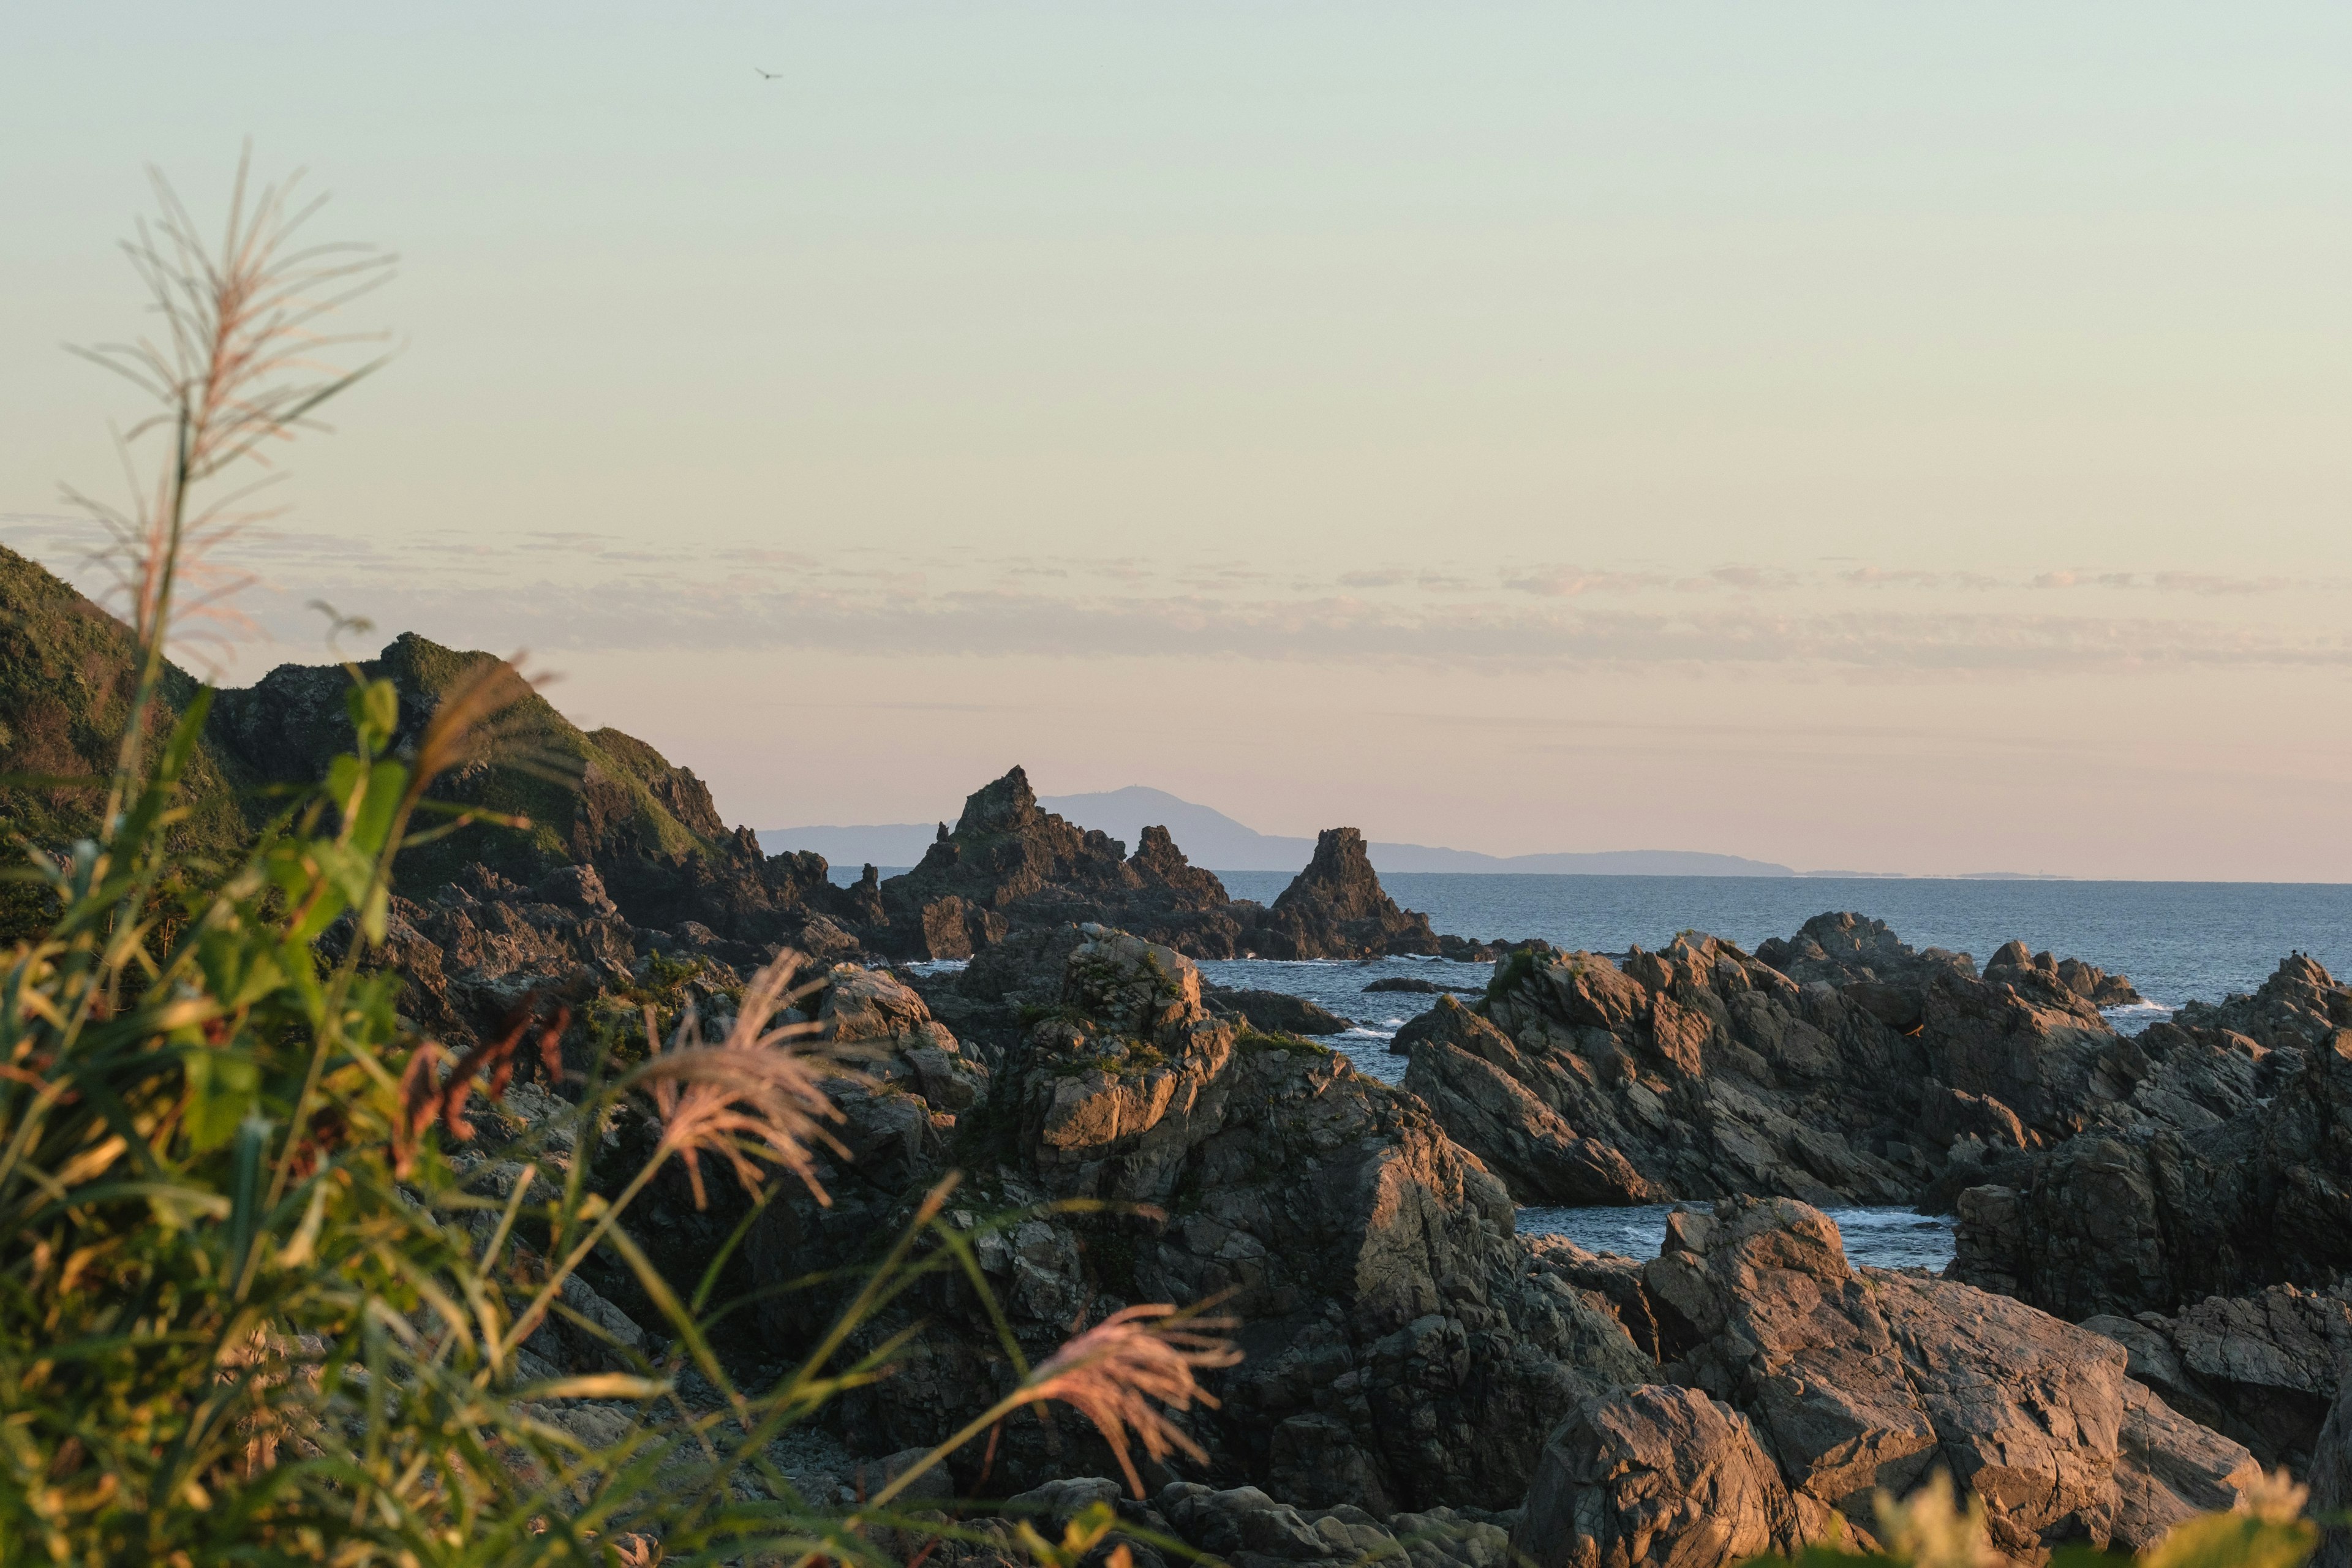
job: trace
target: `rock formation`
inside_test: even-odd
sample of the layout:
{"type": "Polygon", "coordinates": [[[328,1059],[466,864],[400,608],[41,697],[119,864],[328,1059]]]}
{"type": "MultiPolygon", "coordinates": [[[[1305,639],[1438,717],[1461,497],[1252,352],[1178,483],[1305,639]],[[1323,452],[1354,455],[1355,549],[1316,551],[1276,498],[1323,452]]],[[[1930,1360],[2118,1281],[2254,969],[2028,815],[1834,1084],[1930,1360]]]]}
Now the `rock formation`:
{"type": "Polygon", "coordinates": [[[2277,1285],[2249,1298],[2208,1297],[2170,1317],[2148,1311],[2134,1319],[2095,1314],[2081,1324],[2126,1346],[2131,1375],[2158,1391],[2177,1411],[2243,1444],[2266,1465],[2303,1473],[2312,1466],[2323,1424],[2342,1386],[2346,1358],[2352,1355],[2352,1303],[2338,1296],[2277,1285]]]}
{"type": "MultiPolygon", "coordinates": [[[[886,919],[863,932],[871,946],[897,956],[924,959],[969,958],[1015,931],[1080,923],[1108,923],[1196,958],[1351,959],[1391,953],[1438,953],[1444,945],[1422,915],[1401,910],[1381,888],[1355,828],[1327,829],[1310,863],[1270,907],[1231,899],[1214,873],[1191,866],[1163,826],[1146,827],[1132,857],[1114,839],[1042,810],[1023,769],[1017,767],[970,796],[953,830],[943,829],[919,866],[879,887],[886,919]]],[[[1485,952],[1477,944],[1451,938],[1448,952],[1473,956],[1485,952]]]]}
{"type": "MultiPolygon", "coordinates": [[[[1968,955],[1911,950],[1877,921],[1826,914],[1752,957],[1721,940],[1687,932],[1659,954],[1517,953],[1498,967],[1486,996],[1470,1008],[1446,997],[1398,1033],[1391,1049],[1412,1056],[1406,1084],[1429,1100],[1454,1136],[1488,1159],[1526,1202],[1558,1186],[1536,1173],[1523,1151],[1547,1142],[1571,1151],[1581,1171],[1629,1169],[1633,1179],[1584,1187],[1590,1202],[1643,1202],[1636,1193],[1696,1197],[1775,1193],[1819,1204],[1916,1202],[1982,1184],[2036,1149],[2088,1126],[2137,1123],[2208,1091],[2112,1029],[2090,999],[2054,979],[2061,966],[2005,960],[1979,979],[1968,955]]],[[[2064,973],[2084,980],[2097,973],[2069,959],[2064,973]]],[[[2113,995],[2120,981],[2101,974],[2095,988],[2113,995]]]]}
{"type": "Polygon", "coordinates": [[[1512,1543],[1538,1563],[1655,1563],[1706,1568],[1820,1537],[1835,1517],[1866,1539],[1875,1489],[1905,1494],[1938,1465],[1985,1502],[1994,1545],[2030,1562],[2065,1540],[2136,1549],[2194,1510],[2229,1507],[2258,1473],[2247,1450],[2179,1415],[2128,1373],[2123,1347],[2014,1302],[1921,1274],[1850,1268],[1834,1226],[1817,1212],[1785,1199],[1727,1199],[1706,1213],[1677,1213],[1660,1257],[1640,1267],[1638,1286],[1662,1338],[1659,1384],[1592,1395],[1550,1436],[1512,1543]]]}
{"type": "Polygon", "coordinates": [[[2181,1013],[2189,1024],[2151,1026],[2135,1043],[2150,1064],[2127,1098],[2104,1107],[2095,1125],[2010,1173],[1960,1194],[1958,1275],[2070,1317],[2167,1312],[2208,1296],[2243,1296],[2273,1283],[2332,1286],[2352,1268],[2352,1033],[2334,1025],[2346,994],[2315,963],[2291,957],[2253,997],[2181,1013]],[[2249,1024],[2263,1039],[2230,1026],[2249,1024]]]}
{"type": "Polygon", "coordinates": [[[1202,956],[1223,957],[1234,953],[1242,925],[1214,873],[1191,867],[1163,828],[1148,828],[1132,858],[1118,841],[1041,809],[1024,770],[1018,767],[969,796],[954,829],[943,832],[916,868],[880,885],[888,921],[876,943],[898,955],[926,958],[967,958],[1017,929],[1109,921],[1202,956]]]}
{"type": "MultiPolygon", "coordinates": [[[[1223,1291],[1245,1322],[1249,1360],[1222,1380],[1223,1410],[1192,1425],[1213,1456],[1210,1480],[1255,1483],[1302,1508],[1350,1503],[1377,1514],[1437,1503],[1507,1509],[1519,1500],[1542,1433],[1600,1386],[1642,1377],[1647,1363],[1601,1297],[1556,1278],[1512,1236],[1513,1209],[1503,1185],[1446,1137],[1417,1100],[1360,1077],[1342,1058],[1300,1038],[1244,1034],[1201,1006],[1197,972],[1181,953],[1100,926],[1016,934],[962,973],[929,990],[1029,1022],[1013,1036],[980,1111],[945,1110],[912,1084],[887,1102],[851,1105],[843,1138],[859,1155],[823,1173],[834,1204],[779,1201],[752,1237],[755,1268],[778,1280],[856,1257],[898,1226],[908,1195],[951,1161],[966,1170],[961,1225],[1003,1206],[1065,1197],[1150,1207],[1096,1215],[1041,1215],[980,1240],[980,1256],[1024,1343],[1050,1345],[1080,1312],[1092,1318],[1131,1300],[1196,1300],[1223,1291]]],[[[1011,1374],[984,1317],[935,1303],[928,1309],[945,1330],[928,1357],[862,1396],[854,1419],[893,1442],[929,1438],[995,1395],[1011,1374]]],[[[1041,1478],[1058,1461],[1029,1429],[1004,1436],[997,1473],[1041,1478]]],[[[781,1301],[769,1310],[772,1335],[803,1332],[805,1306],[781,1301]]]]}
{"type": "Polygon", "coordinates": [[[1258,956],[1271,959],[1356,958],[1395,954],[1438,954],[1441,943],[1425,916],[1402,910],[1381,888],[1370,864],[1361,833],[1349,826],[1323,830],[1308,865],[1251,926],[1245,942],[1258,956]]]}

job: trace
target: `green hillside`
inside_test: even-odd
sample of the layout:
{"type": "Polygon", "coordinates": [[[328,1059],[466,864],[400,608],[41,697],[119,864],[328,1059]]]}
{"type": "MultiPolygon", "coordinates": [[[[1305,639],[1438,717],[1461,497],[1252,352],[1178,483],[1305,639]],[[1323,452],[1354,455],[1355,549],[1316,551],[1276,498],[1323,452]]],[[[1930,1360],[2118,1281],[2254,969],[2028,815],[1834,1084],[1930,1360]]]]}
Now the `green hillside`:
{"type": "MultiPolygon", "coordinates": [[[[621,899],[674,879],[672,871],[725,855],[729,836],[702,782],[645,742],[610,728],[585,732],[511,675],[510,703],[489,726],[482,755],[436,785],[436,797],[530,819],[528,832],[479,823],[403,856],[399,876],[412,893],[446,880],[477,859],[521,882],[575,861],[596,863],[621,899]]],[[[97,778],[99,787],[0,787],[0,836],[58,847],[92,831],[132,685],[134,644],[130,628],[37,564],[0,546],[0,773],[97,778]]],[[[315,780],[352,740],[343,698],[351,678],[341,666],[287,664],[246,689],[220,691],[188,785],[192,814],[176,831],[188,851],[213,858],[236,854],[269,803],[259,785],[315,780]]],[[[358,667],[368,679],[390,678],[401,694],[402,725],[394,744],[412,747],[441,701],[495,656],[454,650],[408,633],[358,667]]],[[[0,941],[39,928],[43,895],[22,884],[0,884],[0,941]]],[[[173,668],[153,721],[159,735],[169,731],[199,689],[194,677],[173,668]]]]}
{"type": "MultiPolygon", "coordinates": [[[[439,798],[530,819],[527,832],[478,823],[403,857],[401,877],[412,889],[442,882],[474,860],[526,882],[558,866],[585,861],[619,873],[636,863],[679,864],[716,852],[725,833],[706,787],[688,770],[674,767],[651,746],[614,730],[583,732],[518,678],[508,675],[508,705],[488,726],[489,743],[477,761],[443,777],[433,792],[439,798]]],[[[212,730],[223,746],[257,777],[282,780],[315,778],[345,742],[341,697],[350,677],[338,666],[285,665],[247,689],[220,694],[212,730]]],[[[359,668],[367,679],[390,679],[401,696],[402,722],[394,745],[411,748],[443,700],[498,659],[488,653],[453,650],[414,634],[404,634],[359,668]]]]}
{"type": "MultiPolygon", "coordinates": [[[[44,847],[60,847],[94,832],[135,681],[135,644],[130,628],[41,566],[0,545],[0,773],[94,778],[90,786],[32,788],[0,784],[0,860],[21,865],[20,838],[44,847]]],[[[190,816],[172,831],[176,847],[203,859],[236,854],[248,832],[238,797],[246,782],[242,770],[215,744],[202,746],[186,777],[190,816]]],[[[0,942],[45,926],[45,894],[22,882],[0,883],[0,942]]],[[[174,726],[199,688],[194,678],[173,667],[169,671],[150,726],[158,742],[174,726]]]]}

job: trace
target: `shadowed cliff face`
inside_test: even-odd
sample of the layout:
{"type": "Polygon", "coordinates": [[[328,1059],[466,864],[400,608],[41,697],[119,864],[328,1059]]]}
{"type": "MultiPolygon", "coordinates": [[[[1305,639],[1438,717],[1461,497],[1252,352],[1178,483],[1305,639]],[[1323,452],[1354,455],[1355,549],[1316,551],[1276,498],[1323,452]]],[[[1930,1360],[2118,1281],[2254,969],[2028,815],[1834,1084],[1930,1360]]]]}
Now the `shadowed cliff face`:
{"type": "Polygon", "coordinates": [[[2337,1287],[2352,1270],[2352,993],[2306,956],[2290,956],[2253,995],[2183,1008],[2175,1023],[2154,1025],[2135,1041],[2152,1065],[2130,1096],[2137,1118],[2113,1117],[1960,1195],[1957,1274],[2067,1315],[2170,1313],[2210,1295],[2237,1296],[2276,1285],[2337,1287]]]}

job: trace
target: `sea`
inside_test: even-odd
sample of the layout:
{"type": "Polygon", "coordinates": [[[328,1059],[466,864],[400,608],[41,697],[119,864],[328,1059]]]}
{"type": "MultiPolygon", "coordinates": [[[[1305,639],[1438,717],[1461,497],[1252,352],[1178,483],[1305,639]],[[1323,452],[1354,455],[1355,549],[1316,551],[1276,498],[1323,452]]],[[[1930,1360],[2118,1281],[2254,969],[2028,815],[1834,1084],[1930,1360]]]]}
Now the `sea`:
{"type": "MultiPolygon", "coordinates": [[[[1393,872],[1381,884],[1402,906],[1426,913],[1438,931],[1486,940],[1540,938],[1562,948],[1621,955],[1635,944],[1655,952],[1685,930],[1723,937],[1751,952],[1767,938],[1792,936],[1810,917],[1847,910],[1883,920],[1915,949],[1938,946],[1970,953],[1980,965],[2009,940],[2127,975],[2147,1004],[2108,1012],[2117,1028],[2135,1033],[2193,999],[2214,1002],[2254,989],[2292,952],[2306,952],[2338,975],[2352,974],[2352,885],[2308,883],[2189,883],[2013,879],[1659,877],[1393,872]]],[[[1325,1039],[1367,1075],[1391,1084],[1402,1080],[1406,1060],[1388,1048],[1398,1029],[1436,1000],[1429,994],[1366,991],[1372,982],[1393,975],[1421,979],[1471,997],[1483,994],[1492,966],[1412,957],[1361,961],[1209,961],[1200,965],[1205,977],[1226,987],[1273,990],[1311,1000],[1349,1022],[1347,1031],[1325,1039]]],[[[1878,1266],[1941,1268],[1952,1255],[1949,1219],[1896,1208],[1833,1211],[1852,1259],[1878,1266]]],[[[1522,1209],[1522,1231],[1566,1235],[1589,1249],[1654,1257],[1671,1205],[1639,1209],[1522,1209]]],[[[1283,872],[1220,872],[1231,895],[1270,903],[1292,880],[1283,872]]]]}

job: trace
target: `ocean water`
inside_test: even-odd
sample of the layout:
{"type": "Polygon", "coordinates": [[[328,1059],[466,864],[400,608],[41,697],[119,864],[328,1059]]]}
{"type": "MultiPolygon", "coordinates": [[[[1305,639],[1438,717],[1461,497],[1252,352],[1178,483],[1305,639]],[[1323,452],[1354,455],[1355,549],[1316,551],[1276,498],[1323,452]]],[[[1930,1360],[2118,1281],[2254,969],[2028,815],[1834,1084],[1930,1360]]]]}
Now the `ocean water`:
{"type": "Polygon", "coordinates": [[[1378,978],[1409,975],[1455,987],[1465,1003],[1483,995],[1494,966],[1416,958],[1385,958],[1377,960],[1285,962],[1252,960],[1204,961],[1199,965],[1206,980],[1232,988],[1276,991],[1312,1001],[1352,1024],[1343,1035],[1321,1037],[1319,1041],[1348,1056],[1358,1070],[1387,1083],[1400,1082],[1407,1064],[1405,1057],[1390,1054],[1391,1038],[1407,1021],[1435,1004],[1434,994],[1409,993],[1368,993],[1364,987],[1378,978]]]}
{"type": "MultiPolygon", "coordinates": [[[[2170,1009],[2191,998],[2212,1001],[2256,987],[2293,949],[2307,952],[2340,976],[2352,972],[2352,885],[1989,880],[1903,879],[1623,877],[1397,873],[1381,879],[1401,904],[1427,913],[1438,931],[1482,939],[1538,937],[1565,948],[1620,953],[1634,943],[1655,951],[1687,928],[1726,938],[1750,951],[1769,936],[1788,937],[1816,913],[1850,910],[1882,919],[1914,947],[1941,946],[1972,953],[1979,965],[2010,939],[2126,974],[2150,1002],[2170,1009]]],[[[1280,873],[1221,873],[1233,896],[1270,901],[1290,880],[1280,873]]]]}
{"type": "MultiPolygon", "coordinates": [[[[1940,1271],[1954,1255],[1954,1225],[1948,1217],[1926,1215],[1898,1207],[1842,1207],[1822,1211],[1839,1227],[1847,1258],[1854,1264],[1893,1268],[1916,1267],[1940,1271]]],[[[1612,1253],[1644,1260],[1657,1256],[1664,1242],[1667,1215],[1681,1205],[1705,1209],[1706,1205],[1680,1205],[1671,1204],[1622,1208],[1521,1207],[1517,1226],[1521,1235],[1560,1235],[1592,1252],[1612,1253]]]]}

